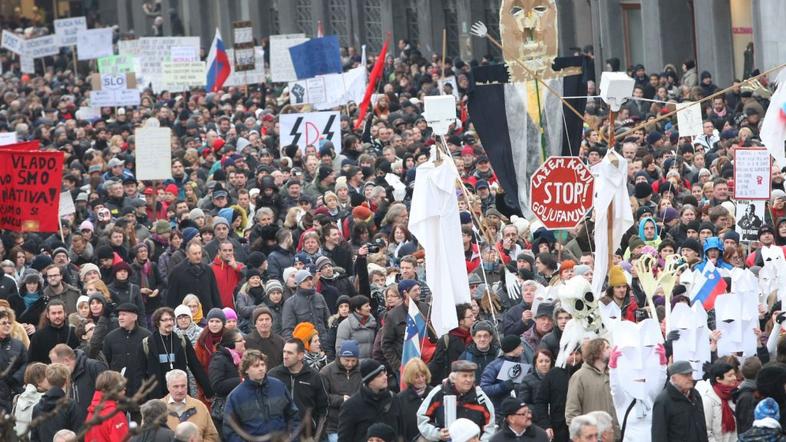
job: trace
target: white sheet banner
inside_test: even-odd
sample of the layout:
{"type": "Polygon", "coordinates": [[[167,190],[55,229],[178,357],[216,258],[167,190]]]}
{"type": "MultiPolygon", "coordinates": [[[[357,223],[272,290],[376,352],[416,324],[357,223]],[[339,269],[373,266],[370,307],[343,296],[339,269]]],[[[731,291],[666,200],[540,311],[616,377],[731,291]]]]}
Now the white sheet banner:
{"type": "Polygon", "coordinates": [[[136,178],[139,180],[161,180],[171,178],[171,131],[169,128],[151,127],[142,127],[135,130],[136,154],[136,178]]]}
{"type": "Polygon", "coordinates": [[[25,40],[24,49],[24,53],[28,56],[34,59],[58,54],[59,48],[55,35],[48,35],[32,39],[25,40]]]}
{"type": "Polygon", "coordinates": [[[312,112],[310,113],[302,113],[282,114],[280,117],[280,139],[281,147],[296,144],[302,149],[309,145],[315,145],[319,150],[319,142],[322,140],[330,140],[339,152],[340,151],[341,141],[340,116],[339,112],[312,112]]]}
{"type": "Polygon", "coordinates": [[[77,52],[79,60],[88,60],[113,55],[113,47],[112,42],[113,36],[113,32],[112,28],[99,28],[97,29],[92,29],[78,33],[77,40],[77,52]]]}
{"type": "Polygon", "coordinates": [[[341,74],[331,74],[318,76],[310,79],[295,81],[289,83],[290,104],[312,104],[317,110],[325,110],[344,105],[351,101],[357,103],[361,102],[364,96],[366,87],[366,67],[359,67],[341,74]]]}

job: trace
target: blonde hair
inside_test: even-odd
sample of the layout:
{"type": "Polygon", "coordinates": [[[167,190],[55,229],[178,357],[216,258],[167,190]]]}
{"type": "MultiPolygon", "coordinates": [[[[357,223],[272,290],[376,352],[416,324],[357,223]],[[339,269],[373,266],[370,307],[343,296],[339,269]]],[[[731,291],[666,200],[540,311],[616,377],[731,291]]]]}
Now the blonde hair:
{"type": "Polygon", "coordinates": [[[97,290],[101,292],[107,302],[111,302],[111,295],[109,290],[106,284],[102,280],[98,279],[90,282],[90,283],[85,284],[85,288],[92,286],[97,290]]]}
{"type": "Polygon", "coordinates": [[[413,385],[415,378],[418,374],[424,374],[426,377],[426,383],[430,385],[431,379],[431,374],[429,369],[422,359],[418,358],[413,358],[406,364],[403,371],[402,380],[408,385],[413,385]]]}

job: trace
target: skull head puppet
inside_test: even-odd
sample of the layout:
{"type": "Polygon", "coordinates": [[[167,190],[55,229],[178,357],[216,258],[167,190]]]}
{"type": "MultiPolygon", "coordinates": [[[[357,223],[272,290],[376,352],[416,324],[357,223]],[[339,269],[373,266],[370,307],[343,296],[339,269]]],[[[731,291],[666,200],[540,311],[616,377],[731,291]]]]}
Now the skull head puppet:
{"type": "Polygon", "coordinates": [[[598,300],[592,291],[590,283],[582,276],[574,276],[559,287],[559,296],[562,307],[571,314],[573,318],[579,321],[586,330],[593,332],[600,336],[605,335],[605,327],[598,306],[598,300]]]}

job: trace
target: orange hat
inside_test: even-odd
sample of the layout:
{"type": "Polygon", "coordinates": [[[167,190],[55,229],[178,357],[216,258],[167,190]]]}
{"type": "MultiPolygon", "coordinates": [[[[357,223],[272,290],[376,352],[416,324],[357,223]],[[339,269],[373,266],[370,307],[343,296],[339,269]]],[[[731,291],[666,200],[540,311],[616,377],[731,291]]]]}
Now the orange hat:
{"type": "Polygon", "coordinates": [[[318,334],[313,323],[307,322],[302,322],[297,324],[292,333],[292,336],[297,339],[301,340],[304,344],[306,351],[310,351],[310,344],[312,337],[318,334]]]}
{"type": "Polygon", "coordinates": [[[373,212],[367,207],[363,206],[356,206],[352,211],[352,217],[358,219],[367,220],[373,216],[373,212]]]}
{"type": "Polygon", "coordinates": [[[569,259],[562,261],[559,268],[560,271],[572,269],[574,268],[576,264],[575,261],[571,260],[572,259],[569,259]]]}

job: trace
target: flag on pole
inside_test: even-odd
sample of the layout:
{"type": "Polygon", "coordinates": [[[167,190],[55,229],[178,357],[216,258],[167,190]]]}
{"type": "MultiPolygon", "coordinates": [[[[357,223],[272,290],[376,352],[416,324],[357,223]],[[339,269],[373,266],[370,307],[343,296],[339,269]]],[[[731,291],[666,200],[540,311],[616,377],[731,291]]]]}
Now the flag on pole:
{"type": "Polygon", "coordinates": [[[407,318],[407,322],[402,353],[400,371],[401,387],[403,391],[406,386],[403,380],[403,374],[404,368],[408,362],[412,359],[421,357],[421,342],[425,337],[426,327],[426,323],[422,315],[415,302],[409,302],[407,318]]]}
{"type": "Polygon", "coordinates": [[[356,129],[360,128],[360,126],[365,118],[365,116],[371,101],[371,97],[376,88],[377,81],[379,80],[382,75],[387,49],[390,40],[386,39],[371,72],[363,101],[360,105],[358,117],[354,127],[356,129]]]}
{"type": "Polygon", "coordinates": [[[219,29],[216,28],[215,36],[210,48],[207,59],[207,69],[206,90],[210,92],[216,92],[220,90],[231,73],[231,69],[230,64],[219,29]]]}
{"type": "Polygon", "coordinates": [[[760,133],[760,138],[772,156],[777,162],[779,168],[786,167],[786,154],[784,151],[784,141],[786,141],[786,69],[777,76],[776,81],[778,88],[772,96],[770,100],[770,104],[762,122],[760,133]]]}
{"type": "Polygon", "coordinates": [[[694,291],[693,302],[699,301],[703,304],[704,308],[708,311],[714,308],[714,304],[717,297],[725,293],[727,288],[727,284],[713,263],[709,259],[702,270],[696,270],[698,273],[694,282],[694,291]]]}

